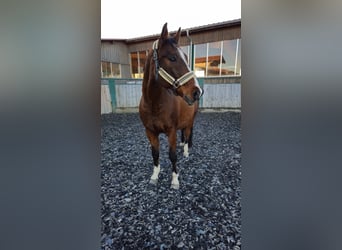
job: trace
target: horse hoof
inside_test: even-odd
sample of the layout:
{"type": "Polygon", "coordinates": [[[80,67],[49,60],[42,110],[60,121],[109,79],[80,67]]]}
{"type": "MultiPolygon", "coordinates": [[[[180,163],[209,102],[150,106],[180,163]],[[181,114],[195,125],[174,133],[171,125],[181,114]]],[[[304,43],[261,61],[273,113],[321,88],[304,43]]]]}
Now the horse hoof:
{"type": "Polygon", "coordinates": [[[177,190],[179,189],[179,184],[171,184],[171,188],[177,190]]]}
{"type": "Polygon", "coordinates": [[[186,158],[189,157],[189,153],[185,152],[183,154],[186,158]]]}
{"type": "Polygon", "coordinates": [[[150,184],[156,185],[158,183],[158,179],[150,179],[150,184]]]}

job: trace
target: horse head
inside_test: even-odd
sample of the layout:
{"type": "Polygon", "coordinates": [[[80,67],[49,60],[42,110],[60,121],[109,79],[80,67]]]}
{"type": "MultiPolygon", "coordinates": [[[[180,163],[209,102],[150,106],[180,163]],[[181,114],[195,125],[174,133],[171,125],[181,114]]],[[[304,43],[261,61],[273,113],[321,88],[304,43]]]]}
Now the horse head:
{"type": "Polygon", "coordinates": [[[155,80],[159,82],[164,87],[172,90],[174,94],[180,96],[186,101],[188,105],[192,105],[196,101],[203,95],[203,91],[200,87],[193,71],[191,71],[188,65],[186,54],[181,49],[178,44],[181,33],[181,28],[179,28],[176,34],[172,36],[169,36],[167,26],[167,22],[164,25],[159,39],[154,42],[153,47],[153,58],[155,65],[155,80]]]}

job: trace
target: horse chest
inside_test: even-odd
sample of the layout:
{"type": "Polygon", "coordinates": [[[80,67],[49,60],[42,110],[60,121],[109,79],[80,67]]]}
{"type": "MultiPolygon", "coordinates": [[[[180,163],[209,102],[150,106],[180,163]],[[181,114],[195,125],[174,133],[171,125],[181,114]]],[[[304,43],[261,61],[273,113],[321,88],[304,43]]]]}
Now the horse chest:
{"type": "Polygon", "coordinates": [[[165,133],[167,132],[174,127],[175,127],[175,121],[164,115],[160,114],[161,115],[157,115],[149,116],[151,117],[147,120],[146,127],[147,127],[152,131],[154,131],[158,133],[165,133]]]}

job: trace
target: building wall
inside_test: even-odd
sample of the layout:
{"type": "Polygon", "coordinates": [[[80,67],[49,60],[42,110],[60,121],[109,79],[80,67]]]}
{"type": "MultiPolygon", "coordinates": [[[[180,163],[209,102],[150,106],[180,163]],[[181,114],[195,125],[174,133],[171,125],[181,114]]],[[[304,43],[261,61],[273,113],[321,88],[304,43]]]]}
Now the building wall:
{"type": "MultiPolygon", "coordinates": [[[[220,41],[225,40],[232,40],[236,39],[241,38],[241,27],[239,26],[233,26],[235,27],[231,27],[223,28],[218,30],[214,30],[202,32],[192,33],[190,31],[190,36],[192,40],[193,44],[198,44],[203,43],[220,41]]],[[[189,41],[186,35],[182,35],[180,39],[180,46],[189,45],[189,41]]]]}
{"type": "Polygon", "coordinates": [[[231,83],[229,84],[204,84],[203,88],[205,93],[202,98],[202,103],[201,107],[204,108],[241,108],[241,83],[231,83]]]}
{"type": "MultiPolygon", "coordinates": [[[[231,40],[241,38],[241,24],[239,23],[235,25],[221,27],[217,29],[213,29],[205,31],[201,31],[200,29],[189,31],[189,35],[192,40],[193,44],[197,44],[209,42],[213,42],[225,40],[231,40]]],[[[128,51],[131,52],[144,50],[151,49],[153,42],[159,37],[159,33],[157,35],[146,38],[134,39],[130,39],[127,41],[128,47],[128,51]]],[[[182,30],[182,31],[179,43],[181,47],[182,46],[189,45],[190,42],[186,34],[186,30],[182,30]]]]}
{"type": "Polygon", "coordinates": [[[117,63],[121,65],[121,77],[123,78],[127,78],[131,77],[130,70],[129,53],[127,45],[123,42],[112,41],[110,42],[102,41],[101,46],[101,61],[105,61],[110,62],[117,63]]]}
{"type": "Polygon", "coordinates": [[[102,84],[101,87],[101,114],[113,113],[112,112],[112,102],[110,94],[110,90],[109,89],[108,84],[102,84]]]}
{"type": "Polygon", "coordinates": [[[128,52],[126,44],[123,42],[117,42],[113,41],[115,42],[102,42],[101,45],[101,60],[106,61],[108,61],[116,63],[129,64],[129,62],[127,58],[128,52]]]}

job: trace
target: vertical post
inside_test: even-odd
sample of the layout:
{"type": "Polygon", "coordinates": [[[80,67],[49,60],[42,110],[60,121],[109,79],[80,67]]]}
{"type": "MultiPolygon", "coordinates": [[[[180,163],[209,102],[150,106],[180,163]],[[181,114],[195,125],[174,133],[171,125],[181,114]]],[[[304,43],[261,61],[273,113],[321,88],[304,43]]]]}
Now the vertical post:
{"type": "Polygon", "coordinates": [[[223,57],[223,41],[221,41],[220,48],[221,46],[220,51],[220,63],[219,72],[219,76],[223,75],[222,74],[222,63],[223,59],[222,61],[223,57]]]}
{"type": "Polygon", "coordinates": [[[115,82],[115,79],[112,78],[108,80],[109,82],[108,84],[110,92],[112,107],[113,113],[115,110],[117,105],[116,100],[115,82]]]}
{"type": "MultiPolygon", "coordinates": [[[[204,78],[197,78],[199,84],[203,91],[204,91],[204,78]]],[[[203,96],[202,96],[199,101],[199,107],[202,108],[203,106],[203,96]]]]}
{"type": "Polygon", "coordinates": [[[190,43],[189,45],[190,49],[190,53],[191,52],[189,56],[190,60],[190,67],[191,71],[194,71],[194,45],[191,38],[189,34],[189,30],[186,30],[186,34],[188,39],[190,43]]]}
{"type": "Polygon", "coordinates": [[[113,63],[112,62],[108,62],[110,63],[110,75],[108,76],[113,77],[113,63]]]}
{"type": "Polygon", "coordinates": [[[209,43],[206,43],[206,55],[205,70],[205,75],[207,78],[208,74],[208,63],[209,49],[209,43]]]}
{"type": "Polygon", "coordinates": [[[194,64],[195,60],[194,53],[194,45],[191,41],[191,70],[194,71],[194,64]]]}
{"type": "Polygon", "coordinates": [[[235,68],[234,72],[235,70],[234,74],[237,75],[237,71],[236,73],[237,69],[237,63],[238,57],[239,43],[239,39],[237,39],[236,48],[235,64],[235,68]]]}
{"type": "Polygon", "coordinates": [[[140,53],[141,52],[137,51],[137,54],[138,66],[137,70],[138,69],[137,75],[138,77],[133,76],[135,77],[133,78],[139,78],[140,74],[140,53]]]}
{"type": "Polygon", "coordinates": [[[103,74],[102,61],[101,62],[101,77],[104,77],[103,74]]]}

